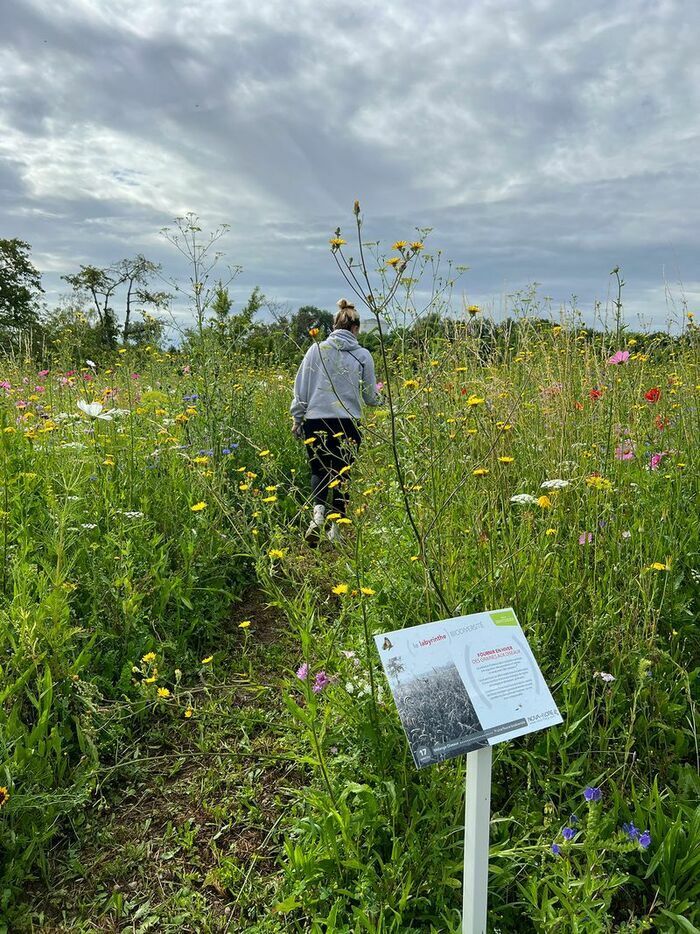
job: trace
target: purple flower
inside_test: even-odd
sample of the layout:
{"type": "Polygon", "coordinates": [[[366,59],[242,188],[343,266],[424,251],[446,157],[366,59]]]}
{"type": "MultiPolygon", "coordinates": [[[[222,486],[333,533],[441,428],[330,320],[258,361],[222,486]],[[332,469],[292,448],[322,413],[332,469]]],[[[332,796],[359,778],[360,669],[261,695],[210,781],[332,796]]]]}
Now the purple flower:
{"type": "Polygon", "coordinates": [[[304,681],[307,679],[309,672],[309,667],[307,663],[303,663],[296,672],[297,679],[304,681]]]}
{"type": "Polygon", "coordinates": [[[625,445],[620,445],[615,448],[615,458],[622,461],[630,460],[635,457],[634,451],[629,442],[625,442],[625,445]]]}
{"type": "Polygon", "coordinates": [[[580,545],[584,545],[592,543],[594,537],[592,532],[583,532],[579,537],[578,542],[580,545]]]}
{"type": "Polygon", "coordinates": [[[651,843],[651,836],[650,831],[646,830],[639,836],[638,841],[641,847],[646,850],[651,843]]]}
{"type": "Polygon", "coordinates": [[[602,790],[598,787],[587,786],[583,792],[585,800],[589,802],[599,802],[602,798],[602,790]]]}
{"type": "Polygon", "coordinates": [[[563,838],[567,841],[570,841],[574,837],[576,833],[575,829],[567,826],[563,828],[562,833],[563,838]]]}
{"type": "Polygon", "coordinates": [[[557,843],[553,843],[551,846],[551,852],[556,856],[558,856],[562,854],[561,848],[557,843]]]}
{"type": "Polygon", "coordinates": [[[324,671],[321,671],[316,674],[314,683],[312,689],[314,693],[320,693],[327,685],[331,683],[331,680],[324,671]]]}
{"type": "Polygon", "coordinates": [[[575,825],[579,823],[579,819],[578,819],[577,815],[573,814],[570,815],[569,823],[573,825],[575,825]]]}
{"type": "Polygon", "coordinates": [[[632,842],[639,838],[639,830],[634,826],[633,821],[629,823],[624,823],[622,829],[632,842]]]}

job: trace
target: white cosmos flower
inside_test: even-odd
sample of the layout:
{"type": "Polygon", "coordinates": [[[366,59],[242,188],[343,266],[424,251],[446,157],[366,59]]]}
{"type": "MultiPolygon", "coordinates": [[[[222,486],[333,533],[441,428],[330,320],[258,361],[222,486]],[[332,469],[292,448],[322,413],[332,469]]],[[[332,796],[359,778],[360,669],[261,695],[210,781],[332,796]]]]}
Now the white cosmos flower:
{"type": "Polygon", "coordinates": [[[86,359],[86,365],[94,369],[96,368],[96,363],[90,359],[86,359]]]}
{"type": "Polygon", "coordinates": [[[525,493],[521,493],[513,496],[510,499],[511,502],[518,504],[537,504],[537,499],[529,494],[525,493]]]}
{"type": "Polygon", "coordinates": [[[89,403],[84,400],[80,399],[77,403],[78,408],[89,416],[93,418],[104,420],[112,420],[112,415],[107,412],[103,412],[104,406],[99,402],[95,402],[89,403]]]}
{"type": "Polygon", "coordinates": [[[558,490],[566,488],[570,485],[570,481],[562,479],[553,479],[545,481],[541,484],[541,489],[554,490],[558,490]]]}

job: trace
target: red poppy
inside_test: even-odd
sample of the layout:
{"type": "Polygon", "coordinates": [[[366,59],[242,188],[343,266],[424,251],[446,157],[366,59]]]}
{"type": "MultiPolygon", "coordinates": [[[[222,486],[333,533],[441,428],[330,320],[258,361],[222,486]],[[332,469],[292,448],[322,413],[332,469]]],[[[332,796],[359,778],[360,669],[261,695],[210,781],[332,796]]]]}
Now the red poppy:
{"type": "Polygon", "coordinates": [[[601,398],[603,394],[601,390],[595,389],[591,389],[589,393],[591,400],[595,401],[601,398]]]}
{"type": "Polygon", "coordinates": [[[655,419],[655,425],[657,429],[661,431],[665,429],[668,425],[668,419],[664,418],[661,416],[657,415],[655,419]]]}
{"type": "Polygon", "coordinates": [[[655,387],[645,392],[644,396],[647,401],[651,403],[655,403],[659,401],[661,394],[660,388],[655,387]]]}

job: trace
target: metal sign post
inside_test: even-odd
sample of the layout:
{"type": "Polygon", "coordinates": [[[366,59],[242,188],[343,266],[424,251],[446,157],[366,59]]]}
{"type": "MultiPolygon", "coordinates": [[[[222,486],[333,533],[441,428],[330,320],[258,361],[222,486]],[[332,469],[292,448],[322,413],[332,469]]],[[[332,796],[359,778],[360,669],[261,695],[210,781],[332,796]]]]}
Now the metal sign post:
{"type": "Polygon", "coordinates": [[[488,745],[466,755],[466,764],[464,854],[462,934],[486,934],[488,875],[492,748],[488,745]]]}

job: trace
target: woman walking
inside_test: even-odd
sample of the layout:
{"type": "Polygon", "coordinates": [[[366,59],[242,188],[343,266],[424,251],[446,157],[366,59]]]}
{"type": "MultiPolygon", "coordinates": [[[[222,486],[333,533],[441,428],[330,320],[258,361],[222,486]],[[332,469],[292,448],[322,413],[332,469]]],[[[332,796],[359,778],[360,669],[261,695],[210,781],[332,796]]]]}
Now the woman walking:
{"type": "MultiPolygon", "coordinates": [[[[382,404],[376,386],[374,364],[370,353],[359,345],[357,337],[360,327],[360,318],[354,306],[342,298],[337,304],[339,309],[334,321],[334,330],[326,340],[312,345],[307,352],[296,375],[293,401],[291,407],[293,435],[305,438],[311,469],[311,489],[314,506],[312,519],[306,533],[307,541],[317,544],[325,521],[327,494],[330,486],[332,511],[345,518],[347,506],[347,474],[361,442],[360,425],[362,399],[370,407],[382,404]]],[[[327,537],[332,541],[342,541],[337,525],[332,523],[327,537]]]]}

